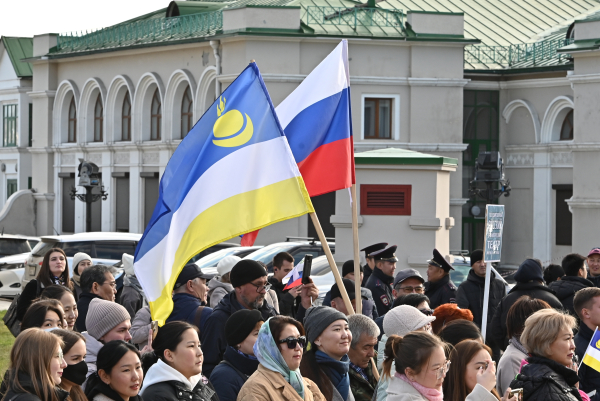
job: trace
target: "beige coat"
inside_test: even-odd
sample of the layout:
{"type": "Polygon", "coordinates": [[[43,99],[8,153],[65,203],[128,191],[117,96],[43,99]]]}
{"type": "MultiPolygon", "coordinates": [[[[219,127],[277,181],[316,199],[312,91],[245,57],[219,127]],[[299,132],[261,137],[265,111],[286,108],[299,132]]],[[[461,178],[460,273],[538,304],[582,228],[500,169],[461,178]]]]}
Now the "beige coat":
{"type": "Polygon", "coordinates": [[[522,352],[511,344],[509,344],[499,361],[497,369],[497,381],[496,388],[501,397],[510,385],[511,382],[519,372],[520,367],[522,360],[527,358],[527,355],[522,352]]]}
{"type": "Polygon", "coordinates": [[[305,394],[304,400],[300,397],[293,387],[286,381],[280,373],[272,371],[259,364],[257,371],[245,382],[238,395],[237,401],[285,401],[289,400],[298,401],[325,401],[324,397],[316,385],[311,380],[304,378],[305,394]]]}

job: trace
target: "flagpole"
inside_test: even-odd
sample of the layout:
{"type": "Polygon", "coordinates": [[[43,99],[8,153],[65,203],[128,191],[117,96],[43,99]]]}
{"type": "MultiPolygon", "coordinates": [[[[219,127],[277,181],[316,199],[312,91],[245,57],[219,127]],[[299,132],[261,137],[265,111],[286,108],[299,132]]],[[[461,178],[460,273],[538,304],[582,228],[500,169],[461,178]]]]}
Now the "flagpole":
{"type": "Polygon", "coordinates": [[[355,299],[356,307],[356,314],[362,314],[362,301],[361,290],[360,267],[359,245],[358,224],[357,199],[356,192],[356,185],[352,183],[351,189],[352,203],[352,224],[353,236],[354,258],[354,267],[355,287],[356,301],[355,299]]]}
{"type": "MultiPolygon", "coordinates": [[[[354,310],[344,285],[338,269],[332,254],[316,213],[312,212],[313,213],[309,213],[310,216],[318,236],[325,253],[330,266],[341,294],[347,310],[349,315],[354,314],[354,310]]],[[[355,278],[357,281],[360,278],[355,278]]]]}

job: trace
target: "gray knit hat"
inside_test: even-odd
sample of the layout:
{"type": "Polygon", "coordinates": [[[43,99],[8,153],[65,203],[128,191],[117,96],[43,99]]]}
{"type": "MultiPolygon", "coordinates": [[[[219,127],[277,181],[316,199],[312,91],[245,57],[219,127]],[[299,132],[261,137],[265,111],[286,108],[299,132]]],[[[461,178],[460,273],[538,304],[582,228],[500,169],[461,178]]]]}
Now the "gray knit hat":
{"type": "Polygon", "coordinates": [[[331,307],[325,306],[319,306],[315,307],[312,307],[307,310],[304,321],[304,326],[308,342],[313,343],[329,325],[338,320],[343,320],[348,321],[346,315],[331,307]]]}
{"type": "Polygon", "coordinates": [[[409,305],[401,305],[392,309],[387,313],[385,315],[383,322],[384,333],[388,336],[395,335],[404,336],[410,332],[419,329],[435,320],[436,316],[427,316],[414,307],[409,305]]]}
{"type": "Polygon", "coordinates": [[[130,316],[126,309],[122,305],[99,298],[95,298],[90,302],[87,315],[86,316],[86,326],[88,334],[97,340],[98,340],[115,327],[126,320],[130,320],[130,316]]]}

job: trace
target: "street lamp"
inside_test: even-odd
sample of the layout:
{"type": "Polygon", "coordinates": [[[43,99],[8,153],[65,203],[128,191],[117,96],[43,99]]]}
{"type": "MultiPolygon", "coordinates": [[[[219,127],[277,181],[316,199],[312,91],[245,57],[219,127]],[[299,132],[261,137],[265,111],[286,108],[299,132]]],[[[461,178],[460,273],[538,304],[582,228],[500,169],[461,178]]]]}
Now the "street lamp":
{"type": "Polygon", "coordinates": [[[100,178],[99,169],[96,164],[79,159],[80,163],[78,167],[78,173],[79,181],[78,186],[83,186],[86,190],[86,194],[77,194],[75,186],[71,186],[70,196],[73,201],[76,198],[85,203],[86,203],[86,232],[92,232],[91,224],[92,220],[91,219],[92,211],[91,209],[92,203],[97,201],[101,198],[103,200],[107,200],[108,193],[105,193],[104,186],[100,184],[100,178]],[[92,194],[93,188],[100,186],[100,194],[92,194]]]}
{"type": "Polygon", "coordinates": [[[511,189],[509,181],[505,176],[504,171],[504,165],[499,152],[483,152],[479,153],[476,163],[475,170],[475,178],[470,182],[469,189],[469,195],[473,197],[480,197],[490,202],[496,199],[502,195],[509,196],[511,189]],[[481,188],[483,184],[486,188],[481,188]]]}

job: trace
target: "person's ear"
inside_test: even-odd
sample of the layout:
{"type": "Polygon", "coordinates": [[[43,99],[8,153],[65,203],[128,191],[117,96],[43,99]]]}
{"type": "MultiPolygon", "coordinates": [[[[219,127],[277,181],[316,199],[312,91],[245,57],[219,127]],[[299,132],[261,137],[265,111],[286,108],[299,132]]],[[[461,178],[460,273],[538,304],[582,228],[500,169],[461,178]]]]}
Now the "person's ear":
{"type": "Polygon", "coordinates": [[[392,289],[392,291],[394,299],[397,298],[398,294],[396,290],[394,289],[392,289]]]}
{"type": "Polygon", "coordinates": [[[337,309],[337,305],[335,300],[331,300],[330,303],[331,307],[335,309],[337,309]]]}
{"type": "Polygon", "coordinates": [[[98,370],[98,375],[102,381],[103,382],[107,385],[110,385],[110,377],[103,369],[99,369],[101,370],[98,370]]]}
{"type": "Polygon", "coordinates": [[[407,378],[412,382],[415,381],[414,375],[415,376],[414,372],[411,368],[407,367],[406,369],[405,367],[405,371],[404,373],[407,378]]]}
{"type": "Polygon", "coordinates": [[[164,358],[169,362],[173,363],[174,361],[174,357],[172,351],[168,349],[167,348],[164,352],[164,358]]]}
{"type": "Polygon", "coordinates": [[[95,294],[97,294],[97,293],[99,289],[99,284],[96,282],[95,281],[92,285],[91,292],[95,294]]]}

